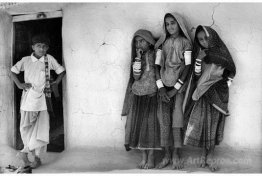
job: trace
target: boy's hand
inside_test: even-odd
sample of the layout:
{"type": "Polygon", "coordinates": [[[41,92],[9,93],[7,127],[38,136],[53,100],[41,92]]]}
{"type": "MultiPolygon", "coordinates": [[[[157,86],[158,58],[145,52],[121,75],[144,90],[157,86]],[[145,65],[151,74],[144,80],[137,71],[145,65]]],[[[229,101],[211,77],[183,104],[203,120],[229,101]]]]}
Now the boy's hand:
{"type": "Polygon", "coordinates": [[[169,102],[170,100],[170,99],[167,94],[166,88],[163,87],[159,89],[159,93],[161,100],[165,102],[169,102]]]}
{"type": "Polygon", "coordinates": [[[207,51],[207,49],[206,49],[201,50],[200,48],[200,50],[197,57],[198,59],[203,60],[203,59],[206,55],[205,51],[207,51]]]}
{"type": "Polygon", "coordinates": [[[21,89],[25,90],[26,91],[32,87],[32,84],[30,83],[23,83],[19,85],[18,88],[21,89]]]}

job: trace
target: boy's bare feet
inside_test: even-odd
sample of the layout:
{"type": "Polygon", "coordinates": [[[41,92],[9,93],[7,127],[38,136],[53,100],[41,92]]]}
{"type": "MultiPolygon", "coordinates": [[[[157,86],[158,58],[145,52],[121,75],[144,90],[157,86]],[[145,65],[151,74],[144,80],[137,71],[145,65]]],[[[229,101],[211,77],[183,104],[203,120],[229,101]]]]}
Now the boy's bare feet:
{"type": "Polygon", "coordinates": [[[30,166],[34,169],[38,168],[42,163],[41,162],[40,158],[36,156],[35,155],[35,160],[32,162],[30,166]]]}
{"type": "Polygon", "coordinates": [[[154,158],[154,151],[152,150],[150,150],[149,149],[147,162],[144,168],[145,169],[151,169],[155,167],[154,158]]]}
{"type": "Polygon", "coordinates": [[[23,161],[24,166],[28,166],[32,164],[31,163],[28,158],[28,154],[23,152],[18,152],[16,156],[17,157],[21,160],[23,161]]]}
{"type": "Polygon", "coordinates": [[[144,169],[145,166],[147,162],[147,151],[145,150],[141,150],[142,154],[142,161],[138,164],[138,168],[140,169],[144,169]]]}

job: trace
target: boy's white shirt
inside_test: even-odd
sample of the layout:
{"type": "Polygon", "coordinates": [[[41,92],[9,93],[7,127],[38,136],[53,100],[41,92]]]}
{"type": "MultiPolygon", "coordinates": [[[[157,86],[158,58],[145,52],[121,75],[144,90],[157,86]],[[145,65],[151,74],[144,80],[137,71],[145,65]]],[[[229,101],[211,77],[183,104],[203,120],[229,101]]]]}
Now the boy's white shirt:
{"type": "MultiPolygon", "coordinates": [[[[19,75],[20,71],[24,71],[24,77],[25,83],[31,83],[32,87],[26,91],[23,91],[22,96],[20,109],[24,111],[40,111],[47,110],[46,102],[45,97],[44,91],[46,78],[45,77],[45,67],[44,56],[39,59],[35,58],[33,55],[24,57],[14,65],[11,69],[11,71],[19,75]]],[[[62,66],[56,61],[54,57],[48,54],[47,55],[49,66],[49,73],[50,75],[50,70],[54,70],[57,74],[59,74],[65,70],[63,66],[62,66]]]]}

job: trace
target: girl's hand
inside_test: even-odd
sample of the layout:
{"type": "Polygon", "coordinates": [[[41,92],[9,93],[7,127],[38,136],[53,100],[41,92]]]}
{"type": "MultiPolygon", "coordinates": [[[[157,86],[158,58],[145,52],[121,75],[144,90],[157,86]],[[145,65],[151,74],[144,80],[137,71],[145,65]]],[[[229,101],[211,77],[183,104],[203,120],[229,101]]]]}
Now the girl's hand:
{"type": "Polygon", "coordinates": [[[30,83],[23,83],[19,85],[18,88],[21,89],[25,90],[26,91],[32,87],[32,84],[30,83]]]}
{"type": "Polygon", "coordinates": [[[167,94],[169,98],[171,98],[177,94],[178,90],[177,89],[174,89],[169,91],[168,90],[167,94]]]}
{"type": "Polygon", "coordinates": [[[141,58],[142,50],[143,49],[136,49],[136,53],[138,58],[141,58]]]}
{"type": "Polygon", "coordinates": [[[165,102],[169,102],[170,100],[170,98],[168,97],[166,88],[163,87],[159,89],[159,93],[161,100],[165,102]]]}
{"type": "Polygon", "coordinates": [[[200,50],[197,57],[198,59],[203,60],[203,59],[206,55],[205,51],[208,49],[201,50],[200,48],[200,50]]]}

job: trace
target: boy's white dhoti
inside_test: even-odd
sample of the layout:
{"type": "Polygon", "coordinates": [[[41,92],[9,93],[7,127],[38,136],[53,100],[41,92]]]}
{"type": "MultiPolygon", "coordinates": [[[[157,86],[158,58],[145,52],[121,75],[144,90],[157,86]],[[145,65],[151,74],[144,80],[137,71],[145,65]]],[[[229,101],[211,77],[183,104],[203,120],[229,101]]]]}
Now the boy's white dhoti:
{"type": "Polygon", "coordinates": [[[38,155],[42,152],[46,151],[47,144],[49,143],[49,115],[47,111],[48,110],[42,111],[25,111],[21,110],[21,114],[20,129],[21,137],[24,144],[24,147],[21,152],[23,152],[27,153],[33,150],[35,150],[35,154],[38,155]]]}

